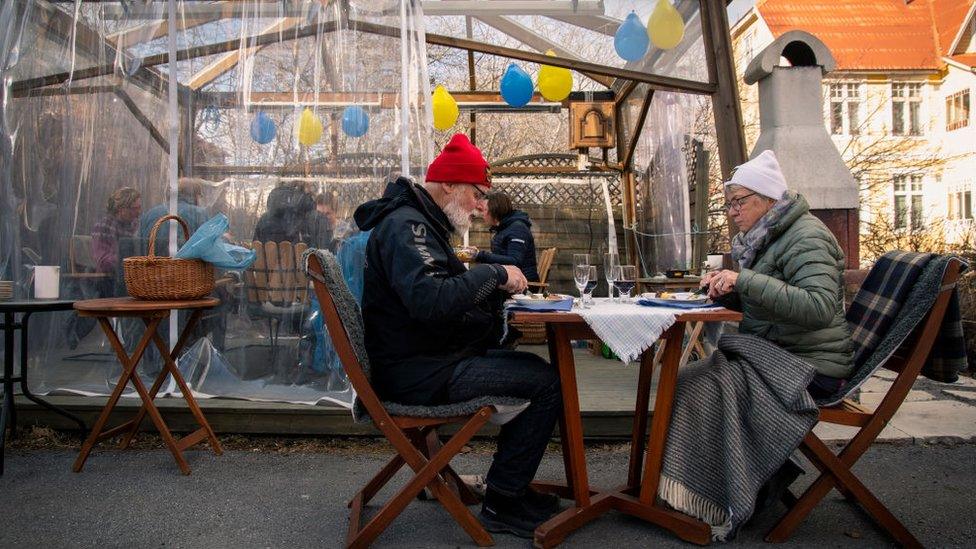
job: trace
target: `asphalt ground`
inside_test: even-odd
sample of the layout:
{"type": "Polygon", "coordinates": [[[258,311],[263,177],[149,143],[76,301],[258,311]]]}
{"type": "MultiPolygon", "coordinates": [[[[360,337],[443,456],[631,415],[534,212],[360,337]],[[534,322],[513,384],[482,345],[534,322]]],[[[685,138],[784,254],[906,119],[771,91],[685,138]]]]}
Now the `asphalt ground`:
{"type": "MultiPolygon", "coordinates": [[[[135,449],[119,451],[103,445],[95,449],[81,474],[70,472],[77,448],[74,440],[32,443],[29,437],[7,449],[5,474],[0,479],[0,548],[117,547],[339,547],[343,542],[347,525],[347,501],[391,455],[382,442],[255,440],[240,437],[227,440],[225,454],[217,457],[204,449],[187,452],[193,475],[181,476],[170,454],[150,437],[135,449]]],[[[976,503],[976,444],[919,445],[877,444],[854,467],[857,475],[927,547],[972,547],[976,532],[973,510],[976,503]]],[[[893,545],[858,508],[846,503],[835,490],[822,502],[785,545],[792,547],[879,547],[893,545]]],[[[457,547],[474,545],[435,501],[414,501],[375,542],[373,547],[457,547]]],[[[664,530],[612,511],[569,537],[563,547],[689,547],[664,530]]],[[[593,486],[615,486],[626,476],[627,445],[588,446],[588,464],[593,486]]],[[[779,505],[759,515],[739,533],[732,545],[769,547],[761,538],[785,509],[779,505]]],[[[461,474],[484,473],[491,459],[492,444],[480,441],[453,462],[461,474]]],[[[538,479],[561,479],[561,458],[551,450],[541,466],[538,479]]],[[[496,547],[530,547],[532,542],[507,535],[495,535],[496,547]]],[[[795,490],[813,481],[814,474],[808,472],[794,486],[795,490]]],[[[407,477],[401,473],[391,484],[400,487],[407,477]]],[[[389,487],[378,496],[381,500],[393,493],[389,487]]]]}

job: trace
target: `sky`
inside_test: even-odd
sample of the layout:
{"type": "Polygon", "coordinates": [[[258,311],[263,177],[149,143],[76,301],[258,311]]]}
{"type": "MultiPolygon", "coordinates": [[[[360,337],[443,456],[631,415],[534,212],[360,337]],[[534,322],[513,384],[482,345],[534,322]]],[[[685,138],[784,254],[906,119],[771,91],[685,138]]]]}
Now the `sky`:
{"type": "Polygon", "coordinates": [[[755,0],[733,0],[728,7],[728,18],[730,25],[734,25],[737,20],[743,15],[755,4],[755,0]]]}

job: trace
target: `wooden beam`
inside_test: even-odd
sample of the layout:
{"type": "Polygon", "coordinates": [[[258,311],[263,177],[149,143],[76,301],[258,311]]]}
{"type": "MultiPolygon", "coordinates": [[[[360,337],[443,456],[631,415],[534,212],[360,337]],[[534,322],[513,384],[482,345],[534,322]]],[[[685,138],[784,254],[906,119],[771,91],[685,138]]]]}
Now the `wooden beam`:
{"type": "Polygon", "coordinates": [[[720,161],[723,180],[729,180],[734,167],[746,161],[747,155],[737,85],[737,78],[732,51],[725,0],[701,0],[701,18],[706,58],[710,81],[717,83],[717,91],[712,96],[712,102],[720,161]]]}
{"type": "MultiPolygon", "coordinates": [[[[371,103],[383,108],[396,108],[399,103],[399,92],[321,92],[317,93],[307,92],[296,94],[289,92],[252,92],[250,95],[251,105],[259,105],[263,103],[285,105],[304,105],[317,104],[334,105],[371,103]]],[[[198,96],[203,104],[226,108],[243,105],[241,94],[237,92],[199,92],[198,96]]],[[[505,104],[504,100],[498,92],[476,91],[462,91],[449,92],[459,104],[482,103],[490,103],[505,104]]],[[[539,93],[535,91],[529,103],[548,103],[539,93]]]]}
{"type": "MultiPolygon", "coordinates": [[[[427,43],[490,54],[513,59],[566,68],[579,72],[587,72],[595,74],[628,79],[646,83],[653,88],[666,91],[675,91],[692,94],[709,95],[715,92],[716,86],[712,84],[619,68],[586,61],[580,61],[556,57],[551,57],[541,54],[459,38],[427,33],[427,43]]],[[[358,30],[386,36],[399,37],[400,32],[398,28],[363,22],[356,22],[350,24],[358,30]]]]}
{"type": "MultiPolygon", "coordinates": [[[[114,73],[115,63],[107,63],[102,65],[79,70],[72,73],[64,72],[41,77],[18,81],[12,84],[13,91],[62,83],[70,78],[75,81],[114,73]]],[[[232,51],[240,47],[240,38],[178,50],[176,54],[176,61],[180,61],[232,51]]],[[[319,30],[319,25],[308,25],[296,30],[295,34],[282,38],[278,33],[258,34],[244,40],[252,46],[262,46],[316,35],[319,30]]],[[[167,63],[169,59],[168,51],[144,57],[141,67],[145,68],[167,63]]],[[[335,23],[329,22],[322,25],[321,32],[330,32],[336,29],[335,23]]]]}
{"type": "MultiPolygon", "coordinates": [[[[168,35],[168,19],[160,22],[150,22],[106,35],[106,40],[117,47],[129,47],[153,40],[168,35]]],[[[197,19],[179,19],[177,25],[177,32],[211,23],[222,18],[219,14],[211,16],[197,19]]]]}
{"type": "MultiPolygon", "coordinates": [[[[579,60],[579,56],[545,37],[540,36],[533,30],[527,27],[502,16],[483,16],[475,18],[483,23],[515,39],[539,52],[544,53],[548,50],[553,50],[558,56],[569,59],[579,60]]],[[[615,79],[611,77],[590,73],[581,73],[605,87],[610,87],[615,79]]]]}
{"type": "MultiPolygon", "coordinates": [[[[513,59],[567,68],[577,71],[628,79],[646,83],[655,89],[695,94],[710,95],[716,91],[717,86],[712,84],[618,68],[589,62],[572,60],[464,39],[434,34],[426,34],[427,43],[490,54],[513,59]]],[[[66,72],[14,82],[11,90],[16,91],[61,83],[71,78],[75,81],[110,74],[114,71],[114,62],[79,70],[72,73],[66,72]]],[[[261,46],[313,36],[320,32],[332,32],[338,27],[333,21],[320,25],[309,25],[298,28],[287,36],[272,33],[253,36],[245,40],[252,46],[261,46]]],[[[178,50],[176,57],[178,61],[232,51],[240,47],[240,38],[178,50]]],[[[358,31],[399,38],[400,28],[364,22],[352,21],[350,26],[358,31]]],[[[145,57],[142,63],[143,69],[169,62],[169,54],[165,52],[145,57]]]]}
{"type": "MultiPolygon", "coordinates": [[[[212,62],[192,76],[187,85],[191,90],[198,90],[218,77],[235,67],[243,57],[257,53],[264,46],[254,46],[228,52],[212,62]]],[[[293,28],[302,20],[299,18],[282,18],[263,29],[260,34],[279,33],[293,28]]]]}
{"type": "Polygon", "coordinates": [[[631,134],[631,140],[627,143],[624,157],[621,162],[627,171],[631,171],[634,152],[641,133],[642,128],[654,95],[653,89],[648,92],[645,98],[634,127],[631,134]]]}
{"type": "Polygon", "coordinates": [[[574,25],[583,28],[609,36],[615,36],[616,32],[623,21],[612,17],[600,15],[548,15],[549,18],[574,25]]]}
{"type": "MultiPolygon", "coordinates": [[[[521,0],[422,0],[421,5],[425,16],[503,15],[538,16],[563,13],[570,14],[602,15],[604,11],[603,1],[599,0],[548,0],[544,2],[528,2],[521,0]]],[[[223,18],[239,18],[244,17],[257,18],[304,17],[303,8],[300,2],[254,2],[250,0],[238,0],[216,4],[206,4],[202,2],[189,2],[183,0],[179,9],[180,17],[186,19],[197,19],[219,14],[223,18]]],[[[120,6],[106,6],[103,10],[103,18],[108,19],[165,19],[165,12],[161,13],[148,7],[125,10],[120,6]]],[[[386,14],[394,16],[399,14],[397,8],[386,14]]]]}
{"type": "Polygon", "coordinates": [[[169,155],[169,142],[145,115],[126,92],[120,88],[115,88],[114,91],[116,95],[123,103],[140,124],[148,131],[152,139],[160,145],[165,154],[169,155]]]}

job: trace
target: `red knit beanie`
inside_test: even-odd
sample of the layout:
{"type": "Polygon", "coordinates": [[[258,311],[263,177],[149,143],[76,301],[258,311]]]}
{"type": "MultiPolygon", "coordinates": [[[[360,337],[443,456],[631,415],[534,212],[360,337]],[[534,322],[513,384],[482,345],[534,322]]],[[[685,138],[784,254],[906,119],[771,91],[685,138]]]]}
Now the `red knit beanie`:
{"type": "Polygon", "coordinates": [[[489,167],[480,150],[471,143],[466,135],[461,132],[453,136],[450,141],[428,167],[426,181],[431,182],[454,184],[477,184],[491,188],[491,176],[489,167]]]}

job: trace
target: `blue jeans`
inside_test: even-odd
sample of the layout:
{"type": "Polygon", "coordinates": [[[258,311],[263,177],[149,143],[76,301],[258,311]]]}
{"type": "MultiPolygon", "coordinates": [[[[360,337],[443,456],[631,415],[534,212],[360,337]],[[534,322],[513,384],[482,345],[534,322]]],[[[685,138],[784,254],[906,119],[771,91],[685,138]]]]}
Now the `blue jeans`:
{"type": "Polygon", "coordinates": [[[516,417],[501,427],[493,462],[486,477],[486,483],[492,490],[508,496],[517,496],[522,494],[534,477],[551,437],[562,407],[560,384],[557,370],[540,357],[531,353],[505,350],[489,350],[486,355],[467,358],[457,364],[448,387],[449,402],[460,402],[483,396],[504,396],[530,399],[530,405],[516,417]]]}

